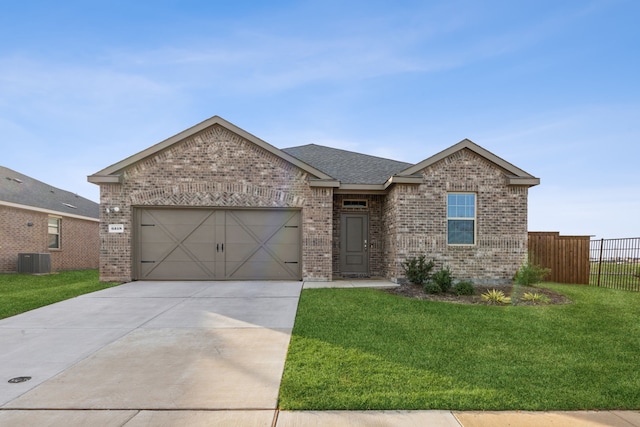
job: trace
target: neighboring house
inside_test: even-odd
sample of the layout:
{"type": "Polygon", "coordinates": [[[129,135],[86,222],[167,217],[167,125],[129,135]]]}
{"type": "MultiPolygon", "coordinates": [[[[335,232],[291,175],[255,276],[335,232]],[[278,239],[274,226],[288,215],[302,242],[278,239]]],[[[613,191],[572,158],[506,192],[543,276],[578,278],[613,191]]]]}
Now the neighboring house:
{"type": "Polygon", "coordinates": [[[0,165],[0,272],[17,272],[18,253],[49,253],[51,271],[79,269],[99,268],[99,204],[67,191],[56,188],[0,165]]]}
{"type": "Polygon", "coordinates": [[[480,284],[510,281],[527,253],[527,208],[528,188],[538,184],[540,180],[466,139],[416,165],[317,145],[306,145],[281,150],[216,116],[88,177],[89,181],[101,186],[101,281],[152,280],[227,280],[278,279],[331,280],[336,277],[384,277],[395,281],[404,279],[402,264],[407,258],[422,255],[435,260],[438,266],[449,266],[456,278],[470,278],[480,284]]]}

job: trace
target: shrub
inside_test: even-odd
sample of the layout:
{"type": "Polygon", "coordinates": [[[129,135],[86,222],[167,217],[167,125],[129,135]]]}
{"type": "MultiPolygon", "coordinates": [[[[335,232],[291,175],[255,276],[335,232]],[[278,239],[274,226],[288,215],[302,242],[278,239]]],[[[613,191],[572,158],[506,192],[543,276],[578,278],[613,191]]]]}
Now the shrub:
{"type": "Polygon", "coordinates": [[[536,304],[540,303],[543,304],[547,304],[550,302],[550,298],[546,295],[538,293],[525,292],[522,298],[523,300],[533,302],[531,303],[536,304]]]}
{"type": "Polygon", "coordinates": [[[473,295],[474,291],[474,287],[472,282],[470,281],[459,281],[454,287],[454,293],[459,296],[464,295],[473,295]]]}
{"type": "Polygon", "coordinates": [[[429,281],[423,285],[423,288],[425,292],[432,294],[439,294],[442,290],[438,284],[432,281],[429,281]]]}
{"type": "Polygon", "coordinates": [[[431,276],[431,280],[439,287],[442,292],[448,292],[452,286],[453,278],[450,269],[447,267],[439,270],[431,276]]]}
{"type": "Polygon", "coordinates": [[[495,290],[497,289],[493,289],[486,292],[481,295],[481,299],[491,304],[507,304],[511,302],[511,298],[506,296],[503,291],[495,290]]]}
{"type": "Polygon", "coordinates": [[[531,261],[527,260],[519,269],[515,276],[515,282],[520,285],[526,286],[530,286],[541,282],[550,274],[551,270],[532,263],[531,261]]]}
{"type": "Polygon", "coordinates": [[[408,259],[402,263],[402,267],[405,273],[406,278],[412,283],[419,285],[425,285],[429,281],[432,269],[435,266],[433,261],[426,262],[426,257],[423,255],[417,258],[415,257],[408,259]]]}

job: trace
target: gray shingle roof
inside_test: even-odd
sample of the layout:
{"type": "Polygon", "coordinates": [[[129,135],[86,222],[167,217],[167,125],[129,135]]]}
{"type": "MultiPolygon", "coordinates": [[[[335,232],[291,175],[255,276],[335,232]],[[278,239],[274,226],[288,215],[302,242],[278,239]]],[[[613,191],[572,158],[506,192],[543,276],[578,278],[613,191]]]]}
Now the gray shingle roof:
{"type": "Polygon", "coordinates": [[[94,218],[99,218],[99,204],[70,192],[52,186],[2,166],[0,166],[0,200],[7,202],[24,205],[65,213],[94,218]]]}
{"type": "Polygon", "coordinates": [[[392,176],[414,165],[413,164],[378,157],[344,150],[312,144],[281,149],[286,153],[331,176],[344,184],[384,184],[392,176]]]}

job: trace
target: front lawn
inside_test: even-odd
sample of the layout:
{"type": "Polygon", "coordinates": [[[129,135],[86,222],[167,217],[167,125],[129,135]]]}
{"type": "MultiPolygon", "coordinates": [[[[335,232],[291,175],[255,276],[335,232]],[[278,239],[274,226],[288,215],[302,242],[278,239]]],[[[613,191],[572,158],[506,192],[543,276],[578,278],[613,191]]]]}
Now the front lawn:
{"type": "Polygon", "coordinates": [[[499,306],[469,305],[411,299],[372,289],[306,289],[302,294],[280,391],[280,407],[286,410],[373,409],[539,410],[618,409],[640,409],[640,293],[573,285],[543,284],[571,299],[572,304],[541,306],[499,306]]]}
{"type": "Polygon", "coordinates": [[[42,275],[16,274],[0,274],[0,319],[4,318],[80,295],[114,286],[114,283],[103,283],[99,282],[98,270],[79,270],[77,271],[66,271],[52,274],[42,275]]]}

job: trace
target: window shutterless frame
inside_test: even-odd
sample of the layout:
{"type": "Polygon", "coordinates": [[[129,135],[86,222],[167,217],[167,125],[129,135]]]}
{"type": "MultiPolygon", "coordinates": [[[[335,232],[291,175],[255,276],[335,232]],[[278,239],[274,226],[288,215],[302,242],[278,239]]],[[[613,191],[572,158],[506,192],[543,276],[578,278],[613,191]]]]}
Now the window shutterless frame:
{"type": "Polygon", "coordinates": [[[447,193],[447,243],[450,245],[476,245],[476,200],[477,198],[475,193],[447,193]]]}
{"type": "Polygon", "coordinates": [[[50,216],[48,219],[48,249],[61,249],[61,217],[54,217],[50,216]]]}

